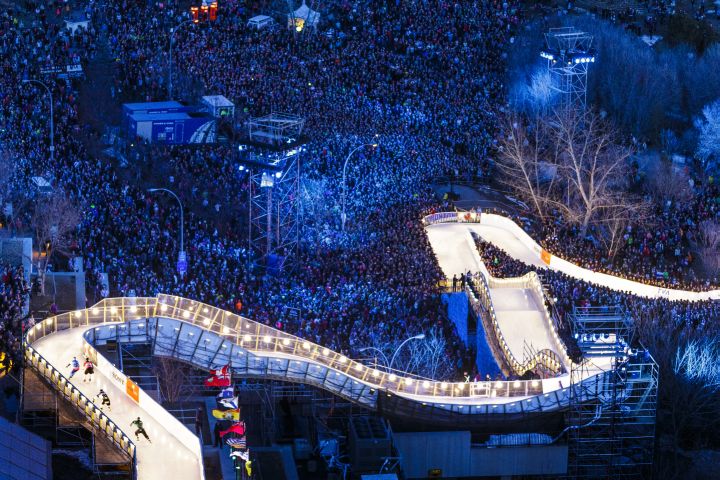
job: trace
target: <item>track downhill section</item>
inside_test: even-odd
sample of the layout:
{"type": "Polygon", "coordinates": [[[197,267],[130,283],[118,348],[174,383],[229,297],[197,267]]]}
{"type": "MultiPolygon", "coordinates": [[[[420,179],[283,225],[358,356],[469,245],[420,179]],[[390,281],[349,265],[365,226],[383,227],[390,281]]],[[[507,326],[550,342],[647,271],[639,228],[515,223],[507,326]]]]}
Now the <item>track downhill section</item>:
{"type": "MultiPolygon", "coordinates": [[[[214,368],[230,364],[234,376],[277,379],[316,386],[371,409],[377,409],[385,396],[413,405],[452,415],[523,415],[553,411],[568,407],[572,388],[576,398],[603,389],[603,370],[589,371],[582,384],[593,384],[594,388],[571,387],[568,374],[542,380],[469,382],[445,382],[376,369],[321,346],[238,315],[193,300],[167,295],[152,297],[108,298],[89,308],[47,318],[27,331],[24,338],[26,364],[83,413],[93,429],[105,435],[132,458],[137,479],[171,478],[175,480],[204,478],[201,446],[197,437],[119,370],[96,349],[110,342],[152,342],[154,355],[174,358],[201,368],[214,368]],[[70,368],[66,366],[75,355],[81,363],[87,355],[97,366],[93,381],[83,382],[82,370],[69,379],[70,368]],[[131,423],[140,415],[152,443],[141,437],[136,441],[131,423]],[[101,411],[99,401],[95,398],[102,387],[112,400],[112,411],[101,411]]],[[[505,218],[491,215],[468,218],[461,214],[445,213],[426,217],[427,232],[441,266],[447,275],[470,271],[487,273],[472,242],[470,229],[522,260],[567,272],[577,271],[554,257],[549,258],[516,224],[505,218]]],[[[485,284],[499,309],[520,315],[524,311],[543,313],[536,286],[530,283],[502,285],[488,275],[485,284]]],[[[637,286],[641,291],[671,298],[698,296],[702,294],[637,286]]],[[[562,350],[550,322],[543,334],[550,349],[562,350]]],[[[567,359],[558,360],[567,372],[567,359]]],[[[706,292],[710,299],[719,292],[706,292]]],[[[614,279],[616,289],[621,279],[614,279]]]]}
{"type": "MultiPolygon", "coordinates": [[[[487,241],[506,251],[511,257],[529,264],[558,271],[579,279],[617,291],[630,293],[647,298],[663,298],[675,301],[687,301],[720,300],[720,293],[718,289],[700,292],[659,287],[583,268],[550,253],[545,250],[526,233],[522,228],[509,218],[497,214],[460,212],[444,212],[426,216],[424,222],[434,250],[446,275],[450,277],[463,271],[477,272],[484,270],[478,257],[471,259],[473,255],[469,252],[461,253],[463,260],[445,260],[454,253],[441,241],[433,241],[433,237],[445,239],[453,238],[453,245],[467,247],[467,237],[470,231],[475,232],[487,241]],[[461,269],[466,261],[465,270],[461,269]]],[[[474,244],[468,247],[474,249],[474,244]]]]}

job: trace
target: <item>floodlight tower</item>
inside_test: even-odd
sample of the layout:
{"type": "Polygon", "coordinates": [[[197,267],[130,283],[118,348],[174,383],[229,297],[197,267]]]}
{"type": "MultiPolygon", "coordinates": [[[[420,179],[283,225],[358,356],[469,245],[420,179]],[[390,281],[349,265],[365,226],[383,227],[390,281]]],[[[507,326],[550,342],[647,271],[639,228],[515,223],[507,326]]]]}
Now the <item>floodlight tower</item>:
{"type": "Polygon", "coordinates": [[[540,56],[548,60],[548,68],[552,82],[551,88],[556,94],[558,104],[562,107],[568,107],[577,106],[584,109],[586,103],[588,66],[596,61],[596,51],[591,47],[593,36],[588,33],[579,31],[573,27],[564,27],[562,28],[552,28],[545,35],[545,47],[541,51],[540,56]]]}
{"type": "Polygon", "coordinates": [[[245,144],[241,145],[240,170],[248,169],[250,173],[250,184],[248,204],[249,235],[248,242],[252,257],[256,264],[272,272],[278,272],[285,268],[292,268],[296,260],[301,227],[299,193],[301,178],[301,154],[304,150],[304,138],[302,134],[304,119],[294,115],[274,113],[264,117],[252,118],[247,122],[248,129],[245,144]]]}

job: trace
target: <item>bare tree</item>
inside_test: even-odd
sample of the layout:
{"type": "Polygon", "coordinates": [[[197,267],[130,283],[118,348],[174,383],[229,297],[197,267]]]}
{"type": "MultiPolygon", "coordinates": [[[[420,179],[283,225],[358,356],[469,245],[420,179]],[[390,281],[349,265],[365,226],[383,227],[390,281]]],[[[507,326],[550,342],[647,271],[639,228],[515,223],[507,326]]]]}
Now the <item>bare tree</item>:
{"type": "Polygon", "coordinates": [[[442,333],[439,329],[433,328],[426,336],[422,343],[423,344],[418,356],[418,362],[419,366],[418,373],[419,375],[433,379],[444,379],[451,378],[455,367],[447,354],[447,343],[442,333]]]}
{"type": "Polygon", "coordinates": [[[188,375],[189,367],[178,361],[172,358],[166,357],[158,357],[157,362],[154,366],[154,372],[159,378],[159,382],[160,394],[165,401],[172,403],[182,400],[182,396],[186,386],[192,383],[188,381],[188,375]]]}
{"type": "Polygon", "coordinates": [[[702,108],[702,117],[697,118],[694,123],[698,133],[698,144],[696,152],[696,156],[705,170],[709,170],[717,166],[720,161],[720,98],[702,108]]]}
{"type": "Polygon", "coordinates": [[[690,184],[690,179],[685,170],[676,166],[668,159],[659,158],[661,159],[655,159],[648,165],[648,192],[660,201],[670,200],[683,203],[691,201],[694,197],[694,193],[690,184]]]}
{"type": "Polygon", "coordinates": [[[658,419],[658,433],[663,454],[671,457],[663,462],[670,471],[662,478],[686,478],[679,469],[679,458],[684,450],[703,447],[708,438],[715,434],[720,423],[720,371],[717,360],[720,356],[720,336],[715,332],[693,330],[687,323],[659,324],[654,316],[637,324],[637,331],[642,341],[658,364],[659,380],[658,419]]]}
{"type": "Polygon", "coordinates": [[[63,194],[57,192],[41,199],[37,202],[33,218],[33,224],[35,232],[35,237],[38,247],[38,273],[40,278],[41,294],[45,295],[45,281],[47,269],[55,253],[66,255],[70,254],[70,247],[80,221],[80,212],[76,205],[63,194]]]}
{"type": "MultiPolygon", "coordinates": [[[[441,330],[434,328],[425,333],[425,338],[421,340],[414,340],[406,343],[398,353],[393,364],[393,368],[402,371],[424,377],[435,379],[447,379],[453,376],[454,365],[447,353],[447,342],[441,330]]],[[[385,364],[392,357],[403,340],[384,342],[378,337],[373,336],[372,352],[367,352],[371,355],[375,355],[379,349],[383,354],[375,359],[385,364]]],[[[420,332],[407,331],[409,337],[420,332]]]]}
{"type": "Polygon", "coordinates": [[[558,170],[567,190],[566,199],[558,198],[554,203],[564,214],[567,220],[580,225],[582,237],[586,234],[588,228],[603,210],[625,207],[630,199],[623,195],[627,189],[628,169],[628,161],[633,151],[619,143],[616,133],[609,123],[592,110],[566,109],[555,112],[549,123],[551,134],[548,139],[556,144],[559,151],[558,170]]]}
{"type": "MultiPolygon", "coordinates": [[[[634,211],[640,208],[639,200],[627,194],[628,180],[628,161],[632,151],[619,143],[615,130],[594,111],[568,109],[555,111],[548,117],[535,116],[524,121],[517,114],[507,117],[506,132],[498,165],[503,183],[533,209],[543,222],[553,210],[559,211],[567,223],[580,225],[582,237],[591,225],[609,221],[609,232],[617,233],[628,216],[623,214],[624,210],[634,211]]],[[[610,243],[615,243],[616,238],[612,237],[610,243]]]]}
{"type": "Polygon", "coordinates": [[[611,206],[601,209],[597,223],[602,233],[599,238],[610,258],[614,257],[621,247],[624,240],[624,235],[628,227],[634,222],[638,222],[648,226],[652,223],[651,210],[649,203],[640,199],[633,201],[627,201],[623,200],[615,202],[611,206]]]}
{"type": "Polygon", "coordinates": [[[501,182],[505,185],[524,202],[532,208],[543,222],[546,218],[555,185],[556,170],[552,162],[548,161],[548,156],[554,157],[555,150],[548,147],[545,137],[547,133],[547,123],[537,116],[526,122],[522,116],[512,114],[506,117],[504,129],[506,133],[501,141],[501,152],[498,159],[498,166],[501,182]]]}
{"type": "Polygon", "coordinates": [[[720,223],[716,220],[706,220],[700,223],[694,242],[696,251],[706,270],[711,276],[720,273],[720,223]]]}

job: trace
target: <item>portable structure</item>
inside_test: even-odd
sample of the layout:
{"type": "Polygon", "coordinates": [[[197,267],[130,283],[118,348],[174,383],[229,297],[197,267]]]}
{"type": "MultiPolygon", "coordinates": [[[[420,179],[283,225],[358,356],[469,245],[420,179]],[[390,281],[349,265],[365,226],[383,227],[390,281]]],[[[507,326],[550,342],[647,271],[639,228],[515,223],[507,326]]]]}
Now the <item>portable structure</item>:
{"type": "Polygon", "coordinates": [[[176,144],[214,143],[216,138],[216,119],[204,113],[190,112],[175,112],[173,113],[151,113],[133,114],[129,116],[128,123],[129,135],[144,139],[151,143],[176,144]]]}
{"type": "Polygon", "coordinates": [[[209,95],[202,97],[202,104],[205,108],[213,117],[221,119],[229,118],[233,118],[235,113],[235,105],[223,95],[209,95]]]}
{"type": "Polygon", "coordinates": [[[572,318],[574,335],[583,354],[583,361],[572,366],[571,377],[572,386],[568,419],[568,477],[575,479],[589,478],[628,479],[651,478],[653,460],[658,382],[658,366],[650,354],[641,347],[632,349],[630,318],[618,307],[575,308],[572,318]],[[588,370],[605,364],[600,383],[581,382],[588,370]]]}
{"type": "Polygon", "coordinates": [[[316,29],[320,19],[320,13],[308,7],[304,0],[301,5],[301,6],[288,14],[288,29],[295,29],[298,33],[308,28],[316,29]]]}
{"type": "Polygon", "coordinates": [[[263,15],[258,15],[249,19],[246,25],[247,27],[258,30],[266,28],[271,26],[275,23],[271,16],[263,15]]]}
{"type": "Polygon", "coordinates": [[[587,75],[589,65],[596,61],[596,51],[591,48],[593,36],[588,33],[579,31],[573,27],[551,28],[545,35],[545,47],[540,52],[541,57],[547,59],[548,69],[552,80],[551,89],[557,94],[557,101],[561,106],[566,107],[575,105],[585,108],[587,93],[587,75]]]}
{"type": "Polygon", "coordinates": [[[304,139],[302,135],[305,119],[295,115],[276,113],[263,117],[249,119],[246,143],[240,147],[240,170],[248,169],[250,178],[249,201],[249,248],[257,264],[266,268],[272,273],[292,265],[297,254],[297,249],[300,236],[300,213],[299,192],[301,177],[301,154],[303,150],[304,139]]]}

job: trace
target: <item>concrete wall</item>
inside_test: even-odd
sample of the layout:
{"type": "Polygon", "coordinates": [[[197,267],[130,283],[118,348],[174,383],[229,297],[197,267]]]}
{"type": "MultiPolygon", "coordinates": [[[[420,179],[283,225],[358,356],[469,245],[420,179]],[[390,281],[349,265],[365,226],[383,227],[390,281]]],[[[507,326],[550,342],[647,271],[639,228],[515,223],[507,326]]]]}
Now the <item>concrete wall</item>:
{"type": "Polygon", "coordinates": [[[9,422],[0,416],[0,478],[12,480],[50,480],[52,476],[52,465],[51,458],[52,446],[50,442],[30,432],[19,425],[9,422]]]}
{"type": "Polygon", "coordinates": [[[32,264],[32,239],[26,237],[20,238],[14,237],[0,239],[0,263],[6,263],[15,266],[22,265],[24,269],[25,278],[29,283],[32,264]]]}
{"type": "Polygon", "coordinates": [[[490,448],[483,446],[472,446],[470,432],[428,432],[396,433],[392,436],[394,443],[402,458],[401,463],[405,475],[408,479],[419,478],[427,478],[429,470],[440,469],[443,477],[474,477],[528,475],[561,475],[566,473],[568,450],[566,445],[548,445],[501,447],[490,448]]]}

